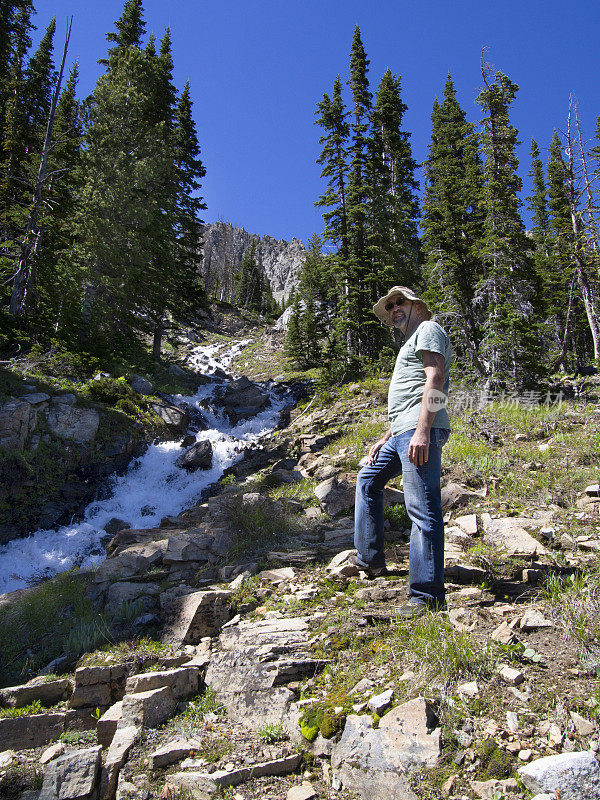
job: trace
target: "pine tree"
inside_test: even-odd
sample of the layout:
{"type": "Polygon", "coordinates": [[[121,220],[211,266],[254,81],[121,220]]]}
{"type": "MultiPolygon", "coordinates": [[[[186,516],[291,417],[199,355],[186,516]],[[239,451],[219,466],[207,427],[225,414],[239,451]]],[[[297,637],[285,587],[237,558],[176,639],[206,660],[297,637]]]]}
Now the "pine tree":
{"type": "Polygon", "coordinates": [[[488,385],[493,387],[507,383],[518,387],[531,380],[541,369],[532,303],[536,291],[529,244],[519,212],[520,202],[518,196],[522,183],[517,173],[518,163],[516,152],[518,132],[510,123],[509,111],[519,87],[500,71],[493,74],[490,67],[482,66],[484,86],[476,100],[485,114],[482,120],[482,150],[485,155],[484,170],[484,188],[485,232],[482,251],[485,263],[485,273],[478,286],[478,300],[482,305],[484,313],[481,350],[482,361],[487,365],[488,385]]]}
{"type": "Polygon", "coordinates": [[[371,289],[367,279],[372,273],[368,243],[368,215],[371,198],[371,188],[369,184],[369,161],[373,143],[369,135],[372,100],[368,79],[369,63],[361,38],[360,29],[356,25],[351,49],[349,86],[352,94],[353,104],[351,115],[347,201],[348,236],[349,244],[347,280],[343,305],[340,309],[339,325],[347,346],[350,371],[357,370],[359,357],[372,356],[372,340],[369,335],[372,321],[371,302],[371,289]]]}
{"type": "Polygon", "coordinates": [[[413,158],[410,143],[410,134],[402,130],[403,117],[407,107],[401,98],[401,80],[387,68],[379,85],[372,113],[373,147],[371,162],[372,178],[371,240],[372,244],[372,260],[375,266],[372,282],[372,303],[376,302],[377,298],[394,283],[409,286],[417,285],[420,280],[418,230],[419,207],[417,197],[418,183],[415,178],[416,163],[413,158]]]}
{"type": "Polygon", "coordinates": [[[440,313],[442,321],[449,331],[460,366],[468,371],[485,372],[479,358],[480,333],[478,316],[474,301],[475,287],[482,278],[484,269],[481,254],[484,232],[484,216],[481,209],[483,182],[481,161],[474,126],[467,121],[466,115],[457,100],[452,77],[448,75],[444,89],[444,98],[441,104],[435,99],[432,114],[432,131],[428,157],[425,166],[426,182],[423,206],[423,245],[426,261],[425,265],[427,296],[433,308],[440,313]]]}
{"type": "Polygon", "coordinates": [[[300,322],[301,314],[300,300],[297,292],[294,296],[291,307],[292,311],[289,319],[286,334],[284,348],[286,356],[298,365],[303,367],[304,359],[304,350],[301,332],[300,322]]]}
{"type": "Polygon", "coordinates": [[[113,42],[116,45],[108,50],[109,59],[100,59],[98,63],[107,65],[111,57],[121,54],[129,47],[141,48],[143,35],[145,30],[145,23],[143,19],[143,7],[142,0],[126,0],[121,17],[115,22],[116,32],[110,32],[106,34],[106,38],[109,42],[113,42]]]}
{"type": "Polygon", "coordinates": [[[318,140],[323,148],[316,162],[322,166],[321,177],[327,178],[326,192],[316,201],[315,206],[327,209],[322,213],[325,224],[324,239],[332,243],[338,250],[342,263],[347,260],[348,252],[347,183],[348,177],[347,154],[347,145],[349,133],[348,114],[345,109],[342,97],[342,85],[339,74],[335,80],[331,99],[326,93],[318,106],[319,117],[317,123],[324,129],[324,135],[318,140]]]}
{"type": "Polygon", "coordinates": [[[171,235],[174,211],[174,161],[165,109],[157,108],[157,55],[139,47],[141,3],[127,1],[123,15],[116,25],[120,33],[114,40],[118,46],[111,51],[106,71],[97,82],[89,117],[83,166],[84,178],[78,200],[77,228],[79,261],[87,273],[82,304],[82,337],[87,346],[126,346],[142,319],[140,313],[153,319],[165,306],[169,283],[169,270],[173,263],[173,239],[171,235]]]}

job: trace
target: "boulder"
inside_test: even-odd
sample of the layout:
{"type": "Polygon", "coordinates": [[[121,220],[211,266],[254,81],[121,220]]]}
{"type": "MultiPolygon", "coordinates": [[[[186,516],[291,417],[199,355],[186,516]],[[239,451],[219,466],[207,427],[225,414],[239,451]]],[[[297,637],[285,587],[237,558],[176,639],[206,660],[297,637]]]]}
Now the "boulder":
{"type": "Polygon", "coordinates": [[[51,406],[48,412],[47,419],[49,428],[57,437],[83,443],[89,443],[93,441],[98,430],[100,419],[98,411],[92,408],[81,408],[65,404],[51,406]]]}
{"type": "Polygon", "coordinates": [[[117,582],[110,585],[107,594],[104,610],[108,615],[113,616],[121,611],[124,603],[129,603],[146,598],[151,602],[152,598],[156,598],[162,590],[158,584],[142,582],[117,582]]]}
{"type": "Polygon", "coordinates": [[[148,407],[164,421],[167,426],[183,434],[187,431],[190,423],[190,417],[188,412],[174,405],[163,400],[153,400],[148,402],[148,407]]]}
{"type": "Polygon", "coordinates": [[[127,530],[131,528],[130,523],[119,518],[114,517],[110,519],[108,523],[104,527],[105,532],[112,537],[117,533],[123,530],[127,530]]]}
{"type": "Polygon", "coordinates": [[[82,800],[94,797],[101,764],[101,746],[96,746],[88,749],[74,751],[51,761],[44,771],[43,783],[40,795],[45,800],[82,800]]]}
{"type": "Polygon", "coordinates": [[[115,580],[120,580],[138,575],[147,573],[153,566],[161,562],[168,545],[167,538],[161,540],[135,544],[124,548],[116,555],[106,559],[97,570],[94,577],[95,583],[103,583],[115,580]]]}
{"type": "Polygon", "coordinates": [[[149,768],[152,770],[163,768],[191,755],[198,747],[198,743],[184,740],[178,740],[169,743],[157,749],[149,755],[149,768]]]}
{"type": "Polygon", "coordinates": [[[449,483],[442,488],[441,493],[442,507],[447,510],[460,506],[468,502],[472,498],[476,496],[474,493],[456,483],[449,483]]]}
{"type": "Polygon", "coordinates": [[[50,400],[50,395],[43,392],[32,392],[24,395],[20,398],[28,403],[33,406],[41,406],[46,403],[50,400]]]}
{"type": "Polygon", "coordinates": [[[535,793],[546,793],[558,796],[563,800],[596,800],[600,795],[600,766],[592,753],[588,751],[567,753],[540,758],[518,769],[518,773],[526,788],[535,793]]]}
{"type": "Polygon", "coordinates": [[[211,442],[208,440],[202,440],[197,442],[183,454],[176,459],[176,465],[189,471],[194,471],[197,469],[207,469],[211,467],[213,451],[211,442]]]}
{"type": "Polygon", "coordinates": [[[432,729],[435,719],[425,698],[417,698],[393,709],[381,719],[378,729],[373,729],[370,716],[348,715],[342,737],[333,750],[331,762],[334,772],[334,780],[347,789],[359,793],[365,800],[376,797],[380,800],[394,800],[399,797],[415,799],[415,795],[410,788],[406,774],[410,768],[434,768],[440,753],[440,728],[432,729]]]}
{"type": "Polygon", "coordinates": [[[333,477],[318,484],[315,488],[315,494],[319,501],[324,511],[332,516],[348,510],[354,508],[355,486],[348,481],[337,477],[333,477]]]}
{"type": "Polygon", "coordinates": [[[127,379],[132,389],[142,395],[150,395],[154,394],[154,387],[150,381],[142,376],[134,374],[127,379]]]}
{"type": "Polygon", "coordinates": [[[174,669],[143,673],[129,677],[126,684],[126,694],[132,694],[149,691],[164,686],[170,687],[176,700],[180,700],[198,692],[199,674],[198,668],[194,666],[187,666],[174,669]]]}
{"type": "Polygon", "coordinates": [[[124,695],[122,703],[122,723],[123,727],[132,725],[152,728],[157,727],[166,721],[174,712],[177,703],[170,687],[164,686],[149,691],[124,695]]]}
{"type": "Polygon", "coordinates": [[[112,741],[119,723],[122,718],[122,701],[119,701],[114,704],[98,719],[97,728],[97,741],[104,747],[108,747],[112,741]]]}
{"type": "Polygon", "coordinates": [[[29,403],[22,400],[11,400],[0,407],[0,447],[6,450],[22,450],[29,435],[35,427],[37,420],[37,412],[29,403]]]}
{"type": "Polygon", "coordinates": [[[482,514],[485,531],[484,540],[491,544],[506,551],[509,555],[534,557],[548,555],[548,550],[528,532],[527,528],[542,526],[544,520],[514,517],[492,519],[489,514],[482,514]]]}
{"type": "Polygon", "coordinates": [[[229,608],[229,603],[232,593],[225,590],[211,590],[191,593],[175,599],[165,611],[166,622],[162,637],[165,642],[178,646],[185,644],[198,644],[203,637],[217,635],[224,623],[231,619],[232,615],[229,608]]]}
{"type": "Polygon", "coordinates": [[[20,707],[28,705],[36,700],[45,706],[52,706],[63,700],[68,699],[71,693],[71,684],[69,680],[63,679],[48,681],[38,681],[34,680],[24,685],[9,687],[0,690],[0,706],[7,707],[20,707]]]}
{"type": "Polygon", "coordinates": [[[54,741],[58,740],[64,729],[66,716],[64,712],[53,712],[42,714],[30,715],[11,718],[0,718],[0,746],[4,749],[29,749],[46,745],[54,741]]]}
{"type": "Polygon", "coordinates": [[[99,800],[112,800],[115,796],[119,774],[137,737],[140,729],[135,726],[128,726],[117,730],[109,748],[101,773],[99,797],[99,800]]]}

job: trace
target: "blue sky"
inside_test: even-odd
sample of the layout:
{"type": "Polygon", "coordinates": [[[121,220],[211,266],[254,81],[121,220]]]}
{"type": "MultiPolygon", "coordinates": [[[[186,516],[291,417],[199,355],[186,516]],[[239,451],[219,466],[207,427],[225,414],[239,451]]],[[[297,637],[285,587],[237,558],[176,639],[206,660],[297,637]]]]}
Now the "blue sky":
{"type": "MultiPolygon", "coordinates": [[[[386,67],[402,76],[403,98],[408,107],[404,128],[412,134],[413,154],[419,163],[426,157],[430,134],[430,115],[434,97],[441,96],[447,72],[452,72],[460,102],[473,122],[480,117],[474,99],[481,85],[480,60],[482,46],[487,48],[486,58],[521,86],[511,117],[520,134],[520,172],[528,194],[529,146],[533,136],[545,150],[555,127],[564,129],[570,92],[576,93],[585,133],[591,138],[600,110],[600,4],[595,0],[497,0],[420,0],[372,0],[369,4],[355,0],[224,0],[210,3],[191,0],[145,0],[146,29],[160,38],[166,26],[171,26],[176,84],[180,89],[189,78],[203,160],[208,171],[203,186],[207,221],[222,219],[244,227],[250,232],[305,240],[323,227],[319,211],[312,205],[324,187],[315,160],[319,152],[319,129],[314,124],[316,105],[339,73],[345,81],[348,75],[349,52],[355,25],[359,25],[370,64],[371,90],[375,90],[386,67]]],[[[34,0],[37,11],[36,23],[41,31],[54,14],[57,19],[56,51],[61,49],[66,17],[74,15],[69,61],[79,60],[81,97],[91,92],[101,69],[95,62],[106,54],[105,34],[122,12],[122,0],[92,3],[81,0],[34,0]]]]}

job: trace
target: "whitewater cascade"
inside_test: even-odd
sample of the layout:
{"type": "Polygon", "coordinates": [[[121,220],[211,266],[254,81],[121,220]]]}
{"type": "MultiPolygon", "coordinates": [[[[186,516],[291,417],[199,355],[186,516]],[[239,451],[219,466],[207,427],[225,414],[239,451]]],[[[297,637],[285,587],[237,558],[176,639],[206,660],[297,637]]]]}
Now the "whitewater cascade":
{"type": "Polygon", "coordinates": [[[103,544],[107,536],[104,526],[114,517],[128,522],[132,529],[158,527],[163,517],[177,515],[200,501],[203,491],[222,476],[223,471],[241,458],[241,451],[277,427],[280,411],[292,402],[289,394],[280,392],[270,382],[262,387],[269,392],[271,401],[268,408],[253,418],[231,425],[222,410],[211,405],[211,400],[226,379],[219,376],[250,340],[243,340],[232,345],[222,344],[194,347],[188,362],[192,370],[213,376],[211,383],[201,386],[193,396],[176,395],[169,398],[174,404],[199,409],[210,428],[195,434],[197,439],[209,440],[214,451],[210,469],[190,472],[176,466],[175,461],[183,452],[179,441],[162,442],[150,445],[143,455],[133,460],[124,475],[111,478],[106,498],[92,502],[86,509],[82,522],[52,530],[38,530],[27,537],[13,540],[0,548],[0,594],[22,588],[34,581],[76,567],[88,569],[97,567],[106,556],[103,544]]]}

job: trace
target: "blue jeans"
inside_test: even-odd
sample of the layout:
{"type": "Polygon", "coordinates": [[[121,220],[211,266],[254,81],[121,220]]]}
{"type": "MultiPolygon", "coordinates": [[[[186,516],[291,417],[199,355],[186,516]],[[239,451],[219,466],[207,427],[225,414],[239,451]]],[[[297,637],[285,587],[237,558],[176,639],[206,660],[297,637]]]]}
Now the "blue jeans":
{"type": "Polygon", "coordinates": [[[385,566],[384,539],[384,514],[383,489],[388,481],[402,472],[406,508],[412,524],[409,559],[409,594],[411,602],[424,603],[432,607],[443,607],[445,603],[444,570],[444,528],[440,490],[442,448],[450,435],[447,429],[431,428],[428,461],[421,466],[416,466],[408,460],[408,449],[414,430],[410,430],[389,439],[377,453],[375,462],[362,468],[358,474],[355,501],[355,544],[358,562],[373,568],[385,566]]]}

